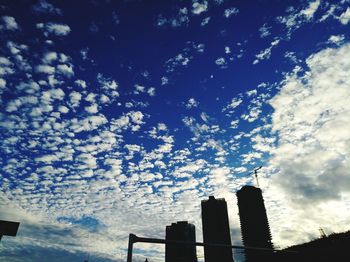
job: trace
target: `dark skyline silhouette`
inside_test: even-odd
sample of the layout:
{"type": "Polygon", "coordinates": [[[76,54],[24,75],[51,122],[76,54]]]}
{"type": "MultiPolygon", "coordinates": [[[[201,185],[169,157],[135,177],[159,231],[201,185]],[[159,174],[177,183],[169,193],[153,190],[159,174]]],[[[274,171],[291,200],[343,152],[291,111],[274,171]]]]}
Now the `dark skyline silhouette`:
{"type": "MultiPolygon", "coordinates": [[[[197,262],[196,246],[192,245],[180,244],[166,244],[165,249],[165,262],[197,262]]],[[[195,231],[195,225],[191,224],[186,221],[180,221],[176,223],[172,223],[170,226],[166,226],[166,240],[171,240],[191,242],[196,242],[195,231]]]]}
{"type": "MultiPolygon", "coordinates": [[[[222,198],[216,200],[214,196],[210,196],[208,200],[204,200],[201,202],[202,218],[203,239],[204,243],[213,243],[231,245],[231,240],[229,223],[226,200],[222,198]]],[[[233,262],[232,248],[212,247],[204,247],[205,262],[233,262]]]]}
{"type": "MultiPolygon", "coordinates": [[[[238,204],[242,239],[244,246],[267,248],[273,249],[273,245],[267,216],[263,198],[261,189],[253,186],[244,186],[236,192],[238,204]]],[[[265,261],[271,256],[271,252],[258,252],[254,250],[245,250],[246,262],[265,261]]]]}
{"type": "Polygon", "coordinates": [[[317,261],[318,262],[327,262],[331,261],[342,262],[346,262],[350,261],[350,254],[348,250],[350,243],[350,231],[339,233],[334,233],[328,236],[326,236],[304,243],[297,245],[292,246],[282,250],[285,251],[294,251],[297,253],[290,253],[282,252],[278,253],[273,261],[294,262],[294,261],[303,262],[317,261]]]}
{"type": "MultiPolygon", "coordinates": [[[[244,262],[256,262],[260,261],[277,262],[293,262],[291,261],[306,262],[314,261],[321,262],[331,261],[344,262],[350,261],[350,255],[347,251],[350,241],[350,231],[341,233],[334,233],[328,236],[322,231],[321,237],[312,241],[290,247],[280,250],[274,250],[271,234],[261,189],[253,186],[246,185],[236,192],[241,228],[241,234],[244,246],[232,246],[231,241],[227,204],[224,198],[217,198],[210,196],[208,200],[202,200],[201,204],[202,210],[203,242],[196,242],[195,225],[191,224],[186,221],[179,221],[166,227],[166,239],[141,238],[131,234],[133,237],[132,243],[143,242],[165,244],[165,262],[197,262],[196,246],[203,246],[205,262],[233,262],[232,249],[243,249],[245,256],[244,262]]],[[[18,222],[0,220],[0,240],[2,235],[16,236],[19,224],[18,222]]],[[[128,251],[128,262],[131,261],[132,253],[132,244],[128,251]]]]}

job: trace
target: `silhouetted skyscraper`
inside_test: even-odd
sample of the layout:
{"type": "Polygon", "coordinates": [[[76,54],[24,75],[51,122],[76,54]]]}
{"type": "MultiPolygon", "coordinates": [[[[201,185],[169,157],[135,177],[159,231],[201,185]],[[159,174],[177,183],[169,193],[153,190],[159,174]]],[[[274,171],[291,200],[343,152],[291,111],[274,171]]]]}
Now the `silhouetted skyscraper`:
{"type": "MultiPolygon", "coordinates": [[[[272,240],[265,207],[261,189],[253,186],[243,186],[237,193],[238,204],[240,221],[241,227],[242,239],[245,246],[252,247],[273,248],[272,240]]],[[[273,253],[271,252],[251,250],[245,250],[246,262],[264,261],[268,261],[268,257],[273,253]]]]}
{"type": "MultiPolygon", "coordinates": [[[[202,212],[202,217],[203,239],[205,243],[213,243],[231,245],[231,241],[229,223],[228,216],[226,200],[222,199],[215,199],[214,196],[210,196],[209,200],[205,200],[201,202],[202,212]]],[[[232,250],[231,248],[211,247],[204,247],[205,262],[233,262],[232,250]]]]}
{"type": "MultiPolygon", "coordinates": [[[[165,257],[165,262],[197,262],[196,247],[195,245],[177,244],[166,244],[165,257]]],[[[176,223],[172,223],[170,226],[166,226],[166,240],[172,240],[192,242],[196,242],[195,231],[195,225],[191,224],[186,221],[181,221],[176,223]]]]}

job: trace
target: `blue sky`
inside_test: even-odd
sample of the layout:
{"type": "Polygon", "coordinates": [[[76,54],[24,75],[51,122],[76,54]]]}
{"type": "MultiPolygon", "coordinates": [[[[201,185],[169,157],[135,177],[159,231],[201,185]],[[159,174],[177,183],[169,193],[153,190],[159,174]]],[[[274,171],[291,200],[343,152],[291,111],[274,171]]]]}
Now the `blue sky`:
{"type": "MultiPolygon", "coordinates": [[[[185,1],[78,1],[5,1],[0,4],[0,134],[2,142],[0,146],[0,218],[22,222],[16,238],[4,237],[0,249],[1,261],[81,261],[89,255],[93,261],[125,261],[128,233],[151,237],[164,237],[166,224],[185,219],[196,225],[197,239],[201,241],[200,201],[211,195],[225,198],[228,203],[232,240],[234,244],[241,244],[235,192],[244,185],[256,183],[249,173],[257,166],[262,165],[259,182],[262,187],[275,246],[282,248],[318,237],[318,228],[322,227],[328,233],[345,231],[350,221],[350,194],[349,190],[350,120],[350,42],[350,0],[276,1],[189,0],[185,1]]],[[[164,247],[140,244],[135,251],[135,261],[163,261],[164,247]]],[[[203,260],[203,251],[198,249],[199,262],[203,260]]],[[[235,261],[242,261],[238,253],[235,261]]]]}

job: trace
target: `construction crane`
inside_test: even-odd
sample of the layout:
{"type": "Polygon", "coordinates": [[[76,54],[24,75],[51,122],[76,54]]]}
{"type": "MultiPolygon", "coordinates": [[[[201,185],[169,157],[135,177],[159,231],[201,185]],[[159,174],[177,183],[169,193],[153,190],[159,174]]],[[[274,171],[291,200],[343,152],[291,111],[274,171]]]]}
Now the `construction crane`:
{"type": "Polygon", "coordinates": [[[327,237],[326,233],[324,232],[323,228],[319,228],[319,230],[321,238],[323,238],[327,237]]]}
{"type": "Polygon", "coordinates": [[[256,180],[256,184],[259,189],[260,187],[258,177],[258,170],[259,170],[263,167],[261,166],[254,168],[253,172],[251,174],[250,172],[250,176],[252,174],[254,174],[256,180]]]}

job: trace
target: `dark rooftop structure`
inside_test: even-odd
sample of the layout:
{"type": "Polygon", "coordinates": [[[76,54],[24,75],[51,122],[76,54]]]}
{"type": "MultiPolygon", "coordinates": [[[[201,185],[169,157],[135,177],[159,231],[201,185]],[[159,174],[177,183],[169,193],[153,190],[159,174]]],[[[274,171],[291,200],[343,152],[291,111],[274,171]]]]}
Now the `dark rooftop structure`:
{"type": "MultiPolygon", "coordinates": [[[[239,210],[239,214],[241,227],[242,238],[244,246],[251,247],[256,247],[273,249],[273,247],[270,230],[265,207],[261,189],[253,186],[243,186],[237,193],[237,197],[239,210]]],[[[245,252],[246,262],[265,261],[269,261],[272,254],[272,252],[261,252],[254,250],[246,250],[245,252]]]]}
{"type": "MultiPolygon", "coordinates": [[[[195,245],[177,244],[166,244],[165,251],[165,262],[197,262],[196,247],[195,245]]],[[[191,224],[186,221],[180,221],[176,223],[172,223],[170,226],[166,226],[166,240],[171,240],[191,242],[196,242],[195,231],[195,225],[191,224]]]]}
{"type": "MultiPolygon", "coordinates": [[[[222,199],[217,199],[216,200],[214,196],[210,196],[208,200],[201,201],[202,215],[203,239],[204,243],[211,243],[231,245],[231,240],[229,223],[226,200],[222,199]]],[[[204,247],[205,262],[233,262],[232,249],[225,247],[209,247],[204,247]]]]}
{"type": "Polygon", "coordinates": [[[0,240],[1,240],[3,235],[10,236],[16,236],[17,234],[18,229],[20,224],[19,222],[14,222],[10,221],[0,220],[0,240]]]}

